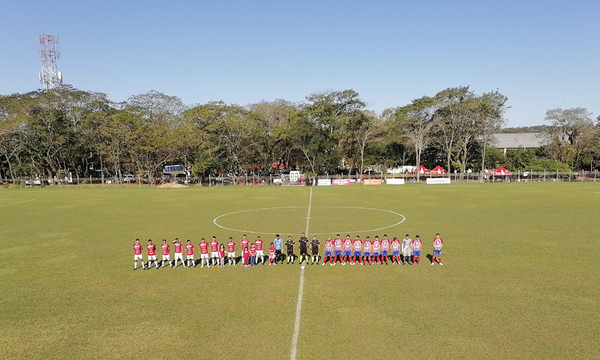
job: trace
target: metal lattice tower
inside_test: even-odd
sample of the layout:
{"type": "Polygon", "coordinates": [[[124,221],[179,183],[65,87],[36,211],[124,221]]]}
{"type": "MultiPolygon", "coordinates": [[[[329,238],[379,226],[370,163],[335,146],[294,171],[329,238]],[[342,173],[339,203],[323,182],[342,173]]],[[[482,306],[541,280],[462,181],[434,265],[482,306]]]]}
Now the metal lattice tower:
{"type": "Polygon", "coordinates": [[[42,65],[39,77],[41,84],[44,89],[53,89],[59,87],[63,82],[62,73],[58,71],[56,61],[60,57],[59,42],[58,37],[53,35],[46,34],[38,36],[39,52],[40,58],[42,65]]]}

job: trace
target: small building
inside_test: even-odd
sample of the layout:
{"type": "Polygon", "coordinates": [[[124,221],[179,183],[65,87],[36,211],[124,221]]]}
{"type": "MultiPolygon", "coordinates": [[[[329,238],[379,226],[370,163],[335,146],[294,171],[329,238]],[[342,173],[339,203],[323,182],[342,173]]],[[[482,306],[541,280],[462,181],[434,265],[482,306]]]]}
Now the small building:
{"type": "Polygon", "coordinates": [[[538,132],[539,133],[498,133],[492,135],[492,142],[493,146],[499,149],[502,149],[505,155],[506,155],[507,150],[513,150],[521,148],[524,149],[537,149],[543,145],[543,138],[542,134],[538,132]]]}

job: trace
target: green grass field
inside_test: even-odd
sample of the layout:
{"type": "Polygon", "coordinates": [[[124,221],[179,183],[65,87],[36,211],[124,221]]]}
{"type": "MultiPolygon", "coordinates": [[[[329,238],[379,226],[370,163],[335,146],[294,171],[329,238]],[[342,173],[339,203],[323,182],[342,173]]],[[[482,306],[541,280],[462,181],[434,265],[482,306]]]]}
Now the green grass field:
{"type": "MultiPolygon", "coordinates": [[[[600,358],[600,246],[597,229],[600,222],[600,183],[509,183],[489,184],[323,187],[313,188],[309,234],[352,231],[351,236],[420,234],[424,241],[424,254],[431,253],[431,238],[439,231],[444,239],[443,266],[385,266],[306,266],[297,359],[513,358],[600,358]],[[391,213],[357,207],[391,210],[406,216],[405,222],[385,230],[367,232],[361,230],[386,227],[402,219],[391,213]]],[[[171,269],[133,272],[132,240],[192,239],[196,246],[200,238],[216,235],[221,242],[231,235],[238,241],[243,233],[219,228],[213,224],[214,217],[241,210],[290,207],[233,214],[217,220],[224,227],[261,232],[269,243],[274,232],[296,237],[305,230],[310,188],[248,187],[165,189],[135,187],[123,188],[0,189],[0,329],[0,353],[3,359],[31,358],[48,359],[122,358],[289,359],[296,311],[300,266],[171,269]]]]}

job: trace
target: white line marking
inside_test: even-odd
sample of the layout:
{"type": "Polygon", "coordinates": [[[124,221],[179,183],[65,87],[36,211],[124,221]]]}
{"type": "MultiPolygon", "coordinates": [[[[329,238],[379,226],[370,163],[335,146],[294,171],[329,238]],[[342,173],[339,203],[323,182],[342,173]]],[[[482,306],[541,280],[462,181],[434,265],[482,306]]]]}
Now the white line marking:
{"type": "MultiPolygon", "coordinates": [[[[18,202],[6,204],[0,204],[0,206],[7,206],[16,205],[33,201],[35,201],[35,199],[28,199],[30,200],[26,200],[18,202]]],[[[10,200],[8,199],[0,199],[1,200],[10,200]]]]}
{"type": "MultiPolygon", "coordinates": [[[[405,216],[392,210],[364,207],[342,206],[313,206],[320,208],[332,208],[351,209],[368,210],[385,212],[390,213],[402,218],[399,222],[383,227],[373,229],[359,230],[335,230],[330,232],[320,233],[314,233],[311,235],[325,235],[333,233],[362,233],[379,231],[399,225],[406,220],[405,216]]],[[[213,219],[213,223],[220,228],[227,230],[245,233],[264,234],[275,235],[281,232],[267,232],[230,228],[219,224],[218,220],[224,217],[236,214],[250,212],[283,209],[295,209],[304,208],[304,206],[287,206],[285,207],[279,207],[261,208],[244,210],[226,213],[218,216],[213,219]]]]}
{"type": "MultiPolygon", "coordinates": [[[[301,312],[302,302],[303,298],[304,278],[304,269],[301,268],[300,273],[299,287],[297,303],[295,318],[294,329],[291,348],[290,360],[295,360],[296,358],[298,340],[300,328],[301,312]]],[[[312,198],[313,188],[311,187],[310,189],[308,211],[307,210],[306,225],[305,236],[308,237],[310,221],[310,216],[312,204],[312,198]]]]}
{"type": "Polygon", "coordinates": [[[295,360],[296,358],[298,338],[300,329],[300,318],[302,303],[303,296],[304,278],[304,270],[300,270],[300,274],[299,289],[297,304],[296,310],[296,314],[294,328],[294,333],[292,339],[292,347],[290,356],[290,360],[295,360]]]}
{"type": "Polygon", "coordinates": [[[310,217],[311,213],[312,201],[312,195],[313,189],[312,187],[310,188],[309,201],[308,210],[306,220],[307,220],[306,223],[305,236],[308,236],[309,230],[310,217]]]}

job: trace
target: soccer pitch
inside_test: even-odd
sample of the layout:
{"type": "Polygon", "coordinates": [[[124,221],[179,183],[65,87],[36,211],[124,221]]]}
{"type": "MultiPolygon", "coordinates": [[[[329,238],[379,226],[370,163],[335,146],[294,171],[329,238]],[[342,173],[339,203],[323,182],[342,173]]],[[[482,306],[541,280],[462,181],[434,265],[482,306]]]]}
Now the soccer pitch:
{"type": "Polygon", "coordinates": [[[196,247],[201,237],[216,236],[221,243],[231,236],[238,242],[245,230],[252,241],[260,234],[268,245],[276,233],[296,239],[308,227],[308,238],[317,233],[322,245],[327,236],[346,235],[401,237],[420,234],[424,246],[421,266],[305,266],[296,359],[499,358],[600,358],[600,278],[598,228],[600,221],[600,185],[593,183],[507,183],[490,184],[318,187],[231,187],[159,189],[149,187],[0,189],[0,291],[0,353],[4,359],[29,358],[51,359],[124,358],[287,359],[291,357],[301,273],[299,265],[182,269],[133,271],[133,239],[152,239],[159,247],[162,239],[191,239],[196,247]],[[444,237],[443,266],[430,266],[425,256],[432,253],[431,241],[437,231],[444,237]]]}

